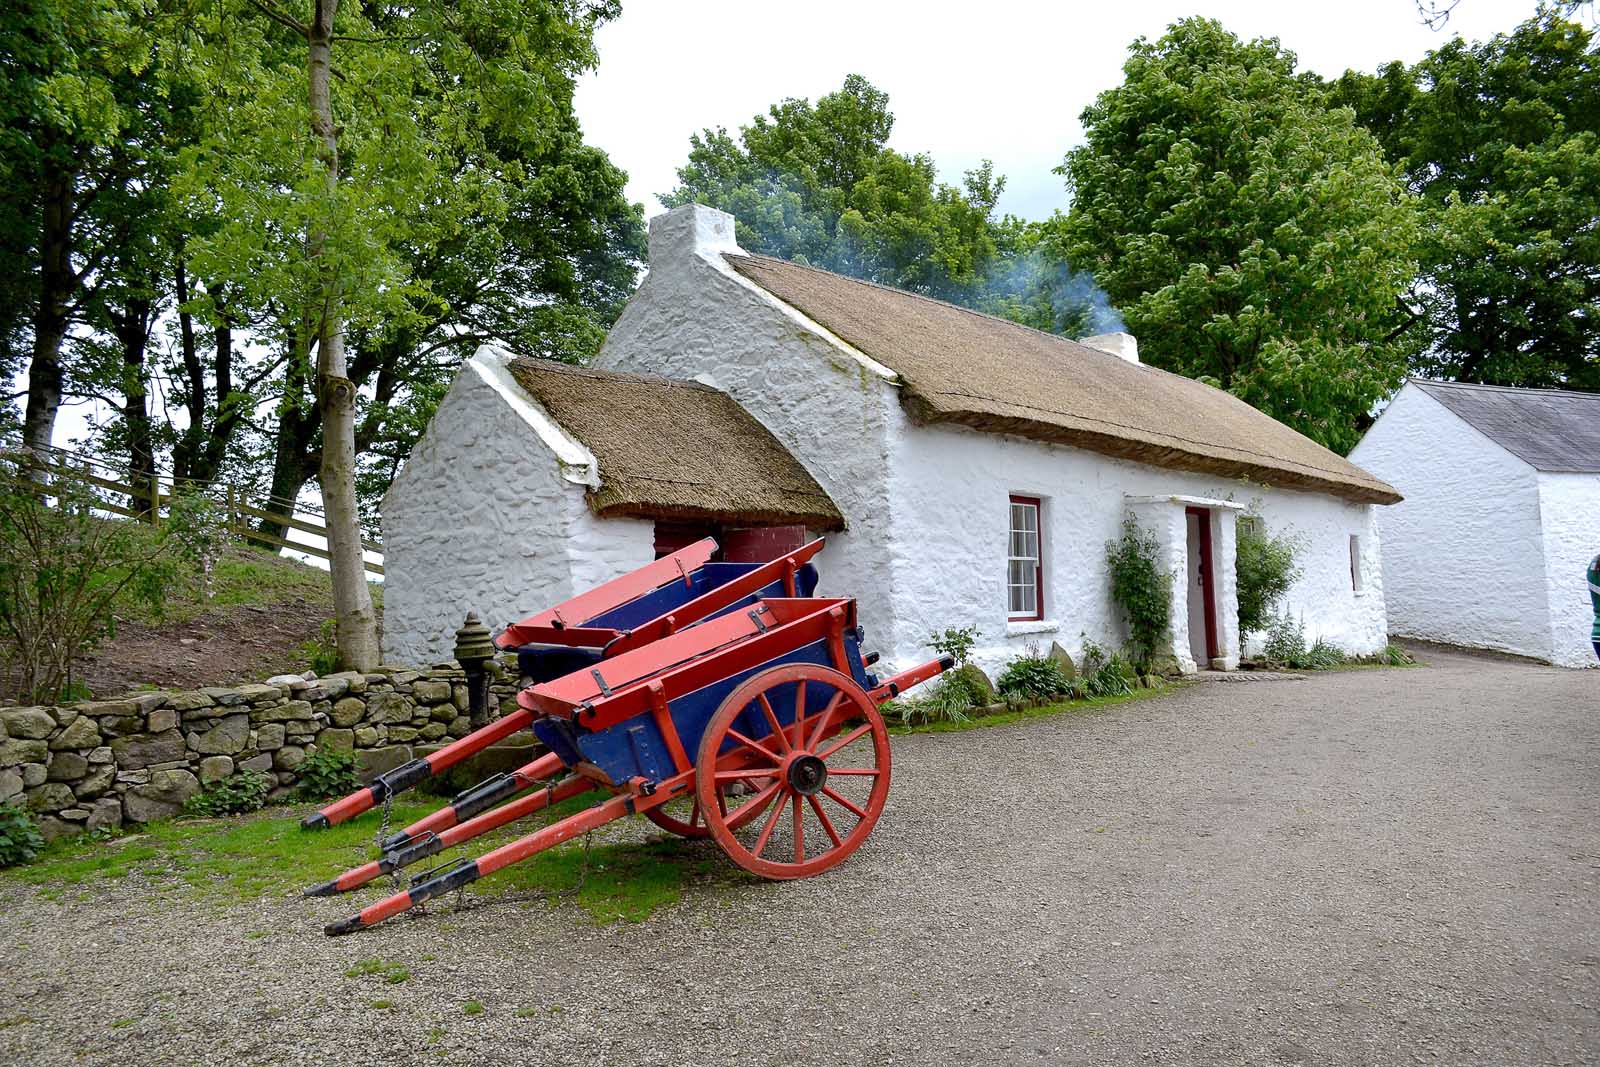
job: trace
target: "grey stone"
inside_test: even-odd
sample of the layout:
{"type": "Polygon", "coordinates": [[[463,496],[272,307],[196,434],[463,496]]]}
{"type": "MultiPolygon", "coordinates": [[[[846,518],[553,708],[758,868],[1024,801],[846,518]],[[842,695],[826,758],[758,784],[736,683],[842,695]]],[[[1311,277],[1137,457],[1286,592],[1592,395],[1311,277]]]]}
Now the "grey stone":
{"type": "Polygon", "coordinates": [[[464,737],[471,732],[471,723],[468,716],[462,715],[453,720],[449,725],[448,730],[449,735],[454,738],[459,738],[464,737]]]}
{"type": "Polygon", "coordinates": [[[235,714],[222,719],[216,726],[202,734],[195,740],[193,747],[196,752],[205,755],[232,755],[241,751],[245,748],[249,738],[250,726],[249,716],[242,714],[235,714]]]}
{"type": "Polygon", "coordinates": [[[124,796],[124,815],[128,822],[146,822],[178,814],[184,802],[201,789],[198,780],[191,772],[183,770],[163,770],[152,772],[149,784],[132,787],[124,796]]]}
{"type": "Polygon", "coordinates": [[[149,783],[152,772],[145,769],[132,771],[118,772],[114,778],[117,783],[128,785],[140,785],[149,783]]]}
{"type": "Polygon", "coordinates": [[[42,763],[47,758],[48,748],[43,740],[31,740],[11,739],[0,742],[0,767],[17,765],[24,763],[42,763]]]}
{"type": "Polygon", "coordinates": [[[256,732],[255,747],[261,751],[268,751],[280,748],[285,742],[285,729],[282,723],[268,723],[260,726],[256,732]]]}
{"type": "Polygon", "coordinates": [[[434,706],[431,710],[431,719],[437,723],[447,724],[454,720],[459,711],[451,702],[434,706]]]}
{"type": "Polygon", "coordinates": [[[254,705],[249,716],[254,722],[283,722],[299,720],[310,720],[313,715],[311,704],[303,700],[291,700],[272,706],[254,705]]]}
{"type": "Polygon", "coordinates": [[[74,805],[77,801],[68,785],[57,782],[49,782],[25,791],[29,811],[40,812],[56,812],[74,805]]]}
{"type": "Polygon", "coordinates": [[[281,699],[287,696],[286,690],[281,686],[258,683],[253,683],[240,686],[235,689],[246,702],[255,703],[273,700],[281,699]]]}
{"type": "Polygon", "coordinates": [[[74,793],[80,801],[89,800],[103,795],[111,788],[116,777],[115,767],[110,764],[92,765],[88,774],[73,786],[74,793]]]}
{"type": "Polygon", "coordinates": [[[1056,662],[1065,676],[1070,679],[1076,677],[1077,673],[1075,663],[1069,653],[1058,642],[1052,642],[1047,658],[1056,662]]]}
{"type": "Polygon", "coordinates": [[[370,726],[362,726],[354,729],[354,743],[361,748],[370,748],[378,744],[381,738],[381,734],[378,728],[370,726]]]}
{"type": "Polygon", "coordinates": [[[414,705],[403,696],[391,692],[370,697],[367,702],[367,721],[374,723],[401,722],[409,721],[413,713],[414,705]]]}
{"type": "Polygon", "coordinates": [[[444,681],[417,681],[413,686],[413,694],[417,702],[424,704],[435,704],[449,701],[451,696],[451,687],[449,683],[444,681]]]}
{"type": "Polygon", "coordinates": [[[6,801],[20,794],[24,788],[21,772],[14,768],[8,768],[0,771],[0,802],[6,801]]]}
{"type": "Polygon", "coordinates": [[[265,684],[277,686],[285,689],[292,693],[297,693],[312,688],[312,683],[300,675],[283,674],[268,678],[265,684]]]}
{"type": "Polygon", "coordinates": [[[388,737],[391,743],[407,743],[415,740],[419,734],[417,729],[407,726],[390,726],[388,733],[388,737]]]}
{"type": "Polygon", "coordinates": [[[144,732],[144,719],[136,715],[116,717],[100,717],[99,726],[102,732],[118,736],[129,736],[144,732]]]}
{"type": "Polygon", "coordinates": [[[316,688],[321,691],[323,698],[332,699],[338,699],[350,692],[350,679],[346,676],[330,676],[319,679],[316,688]]]}
{"type": "Polygon", "coordinates": [[[179,722],[179,711],[169,708],[151,710],[148,716],[147,727],[150,732],[157,733],[176,728],[179,722]]]}
{"type": "Polygon", "coordinates": [[[60,810],[58,814],[60,818],[70,821],[77,822],[81,822],[87,820],[91,813],[88,809],[73,807],[60,810]]]}
{"type": "Polygon", "coordinates": [[[361,699],[354,697],[347,697],[337,701],[332,707],[329,713],[330,720],[336,725],[342,727],[352,726],[359,722],[366,713],[366,703],[361,699]]]}
{"type": "Polygon", "coordinates": [[[329,728],[323,731],[318,736],[318,749],[334,752],[352,752],[354,747],[354,730],[348,729],[329,728]]]}
{"type": "Polygon", "coordinates": [[[0,710],[0,722],[4,723],[9,738],[39,740],[47,738],[55,731],[57,725],[55,720],[43,707],[26,707],[0,710]]]}
{"type": "MultiPolygon", "coordinates": [[[[321,686],[312,686],[296,694],[302,699],[313,702],[314,706],[327,702],[330,696],[329,691],[321,686]]],[[[326,710],[324,707],[317,710],[326,710]]]]}
{"type": "Polygon", "coordinates": [[[432,722],[420,729],[417,734],[421,740],[432,741],[444,737],[448,731],[448,724],[441,722],[432,722]]]}
{"type": "Polygon", "coordinates": [[[246,698],[236,689],[224,687],[208,687],[198,690],[200,694],[210,699],[215,704],[225,706],[235,706],[246,702],[246,698]]]}
{"type": "Polygon", "coordinates": [[[23,780],[24,786],[29,788],[43,784],[48,778],[47,764],[42,763],[27,763],[21,765],[19,769],[23,780]]]}
{"type": "Polygon", "coordinates": [[[185,752],[184,739],[175,729],[161,734],[144,734],[114,739],[111,744],[117,764],[122,768],[135,769],[147,767],[153,764],[183,759],[185,752]]]}
{"type": "Polygon", "coordinates": [[[101,735],[94,719],[80,715],[73,719],[50,744],[51,749],[60,750],[92,748],[100,744],[101,735]]]}
{"type": "Polygon", "coordinates": [[[47,842],[70,836],[75,836],[81,833],[84,829],[81,825],[67,821],[51,814],[40,815],[36,820],[42,837],[47,842]]]}
{"type": "Polygon", "coordinates": [[[272,769],[273,759],[272,752],[259,754],[238,763],[238,770],[245,771],[264,772],[272,769]]]}
{"type": "Polygon", "coordinates": [[[215,701],[209,696],[202,692],[179,692],[168,694],[167,706],[182,712],[186,712],[215,706],[215,701]]]}
{"type": "Polygon", "coordinates": [[[96,801],[91,807],[86,829],[92,832],[99,830],[113,830],[121,827],[122,821],[122,802],[117,798],[104,798],[96,801]]]}
{"type": "Polygon", "coordinates": [[[139,716],[139,707],[131,700],[117,700],[115,701],[103,701],[81,702],[72,706],[80,713],[98,718],[107,717],[119,718],[139,716]]]}
{"type": "Polygon", "coordinates": [[[157,709],[166,707],[169,701],[169,694],[158,690],[129,694],[123,698],[134,705],[140,713],[147,715],[157,709]]]}
{"type": "Polygon", "coordinates": [[[48,781],[72,782],[82,778],[87,774],[89,767],[86,757],[75,752],[60,752],[53,754],[48,765],[48,781]]]}
{"type": "Polygon", "coordinates": [[[275,754],[273,764],[275,768],[285,771],[291,771],[303,763],[306,757],[306,750],[298,746],[287,745],[277,750],[275,754]]]}
{"type": "Polygon", "coordinates": [[[341,683],[346,687],[345,691],[354,694],[359,694],[365,692],[368,686],[368,678],[360,672],[340,672],[322,677],[320,681],[324,687],[329,687],[331,692],[334,686],[341,683]]]}
{"type": "Polygon", "coordinates": [[[226,755],[213,755],[201,759],[198,766],[199,772],[199,779],[202,784],[207,784],[227,778],[233,773],[234,765],[232,758],[226,755]]]}
{"type": "MultiPolygon", "coordinates": [[[[55,720],[58,725],[64,727],[68,725],[79,716],[79,712],[74,708],[69,706],[61,706],[47,709],[55,720]]],[[[0,722],[0,732],[3,732],[3,722],[0,722]]]]}
{"type": "Polygon", "coordinates": [[[88,761],[92,764],[110,764],[114,762],[114,754],[112,749],[108,746],[101,746],[93,749],[88,755],[88,761]]]}
{"type": "Polygon", "coordinates": [[[467,687],[463,684],[457,684],[452,687],[452,701],[454,705],[459,711],[466,712],[469,708],[469,695],[467,687]]]}
{"type": "Polygon", "coordinates": [[[363,781],[369,781],[378,774],[394,769],[409,761],[412,757],[411,749],[407,746],[395,746],[356,752],[357,769],[363,781]]]}

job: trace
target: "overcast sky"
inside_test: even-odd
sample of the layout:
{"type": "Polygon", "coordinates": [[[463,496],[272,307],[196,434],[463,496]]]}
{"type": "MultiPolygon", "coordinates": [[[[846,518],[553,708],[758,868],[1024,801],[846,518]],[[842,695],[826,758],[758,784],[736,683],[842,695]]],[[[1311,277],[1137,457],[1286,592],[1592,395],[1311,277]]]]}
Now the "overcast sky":
{"type": "Polygon", "coordinates": [[[931,153],[944,180],[957,184],[963,172],[988,157],[1009,180],[1000,210],[1038,220],[1065,206],[1064,191],[1052,169],[1081,137],[1078,115],[1100,92],[1119,83],[1128,45],[1140,35],[1156,39],[1173,20],[1197,13],[1214,18],[1242,37],[1275,36],[1299,57],[1301,67],[1332,78],[1350,67],[1370,71],[1392,58],[1413,61],[1457,33],[1473,41],[1508,31],[1535,11],[1531,0],[1462,0],[1443,32],[1422,26],[1413,0],[1275,0],[1169,0],[896,2],[884,0],[815,0],[781,4],[751,0],[624,0],[622,16],[598,31],[599,68],[580,83],[576,108],[589,142],[603,148],[629,175],[628,194],[652,215],[662,210],[656,196],[673,188],[694,131],[724,125],[731,133],[784,97],[816,98],[840,87],[846,74],[859,73],[888,94],[896,121],[890,145],[901,151],[931,153]]]}

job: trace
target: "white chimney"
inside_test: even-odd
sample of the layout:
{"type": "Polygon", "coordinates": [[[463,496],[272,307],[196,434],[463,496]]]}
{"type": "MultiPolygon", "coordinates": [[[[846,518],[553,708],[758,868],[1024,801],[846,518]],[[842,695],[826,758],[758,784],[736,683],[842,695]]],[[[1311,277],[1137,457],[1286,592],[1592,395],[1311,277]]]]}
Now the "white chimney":
{"type": "MultiPolygon", "coordinates": [[[[1131,363],[1140,364],[1136,337],[1125,332],[1111,332],[1080,338],[1079,343],[1116,356],[1131,363]]],[[[653,248],[653,230],[652,232],[652,250],[653,248]]]]}
{"type": "Polygon", "coordinates": [[[741,251],[736,242],[734,217],[724,211],[692,203],[674,208],[651,219],[649,225],[649,259],[651,268],[674,263],[680,264],[690,256],[706,256],[741,251]]]}

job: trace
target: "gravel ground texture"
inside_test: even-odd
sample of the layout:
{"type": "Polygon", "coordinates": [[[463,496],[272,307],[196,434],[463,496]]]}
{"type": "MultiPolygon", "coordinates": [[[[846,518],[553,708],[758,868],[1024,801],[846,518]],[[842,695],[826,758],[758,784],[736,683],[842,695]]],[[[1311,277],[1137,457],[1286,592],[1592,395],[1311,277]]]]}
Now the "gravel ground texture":
{"type": "Polygon", "coordinates": [[[1576,1064],[1600,1060],[1600,674],[1431,650],[1426,668],[1340,671],[1272,685],[1193,685],[1149,701],[965,732],[896,737],[890,806],[869,843],[838,870],[803,882],[709,879],[643,922],[597,926],[574,905],[490,906],[397,921],[349,938],[325,939],[320,926],[351,911],[349,901],[279,897],[225,907],[141,891],[135,879],[53,901],[14,880],[0,879],[0,1064],[543,1064],[700,1065],[731,1063],[922,1064],[1576,1064]],[[371,957],[405,963],[412,977],[399,985],[344,971],[371,957]]]}

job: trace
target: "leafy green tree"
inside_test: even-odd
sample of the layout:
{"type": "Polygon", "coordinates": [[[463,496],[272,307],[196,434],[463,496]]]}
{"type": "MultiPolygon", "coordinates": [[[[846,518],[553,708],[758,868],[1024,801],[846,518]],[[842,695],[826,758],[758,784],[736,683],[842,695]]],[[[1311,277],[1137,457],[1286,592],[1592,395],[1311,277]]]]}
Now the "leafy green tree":
{"type": "Polygon", "coordinates": [[[1492,384],[1600,389],[1600,176],[1600,58],[1592,32],[1548,6],[1512,32],[1475,45],[1455,38],[1411,67],[1391,62],[1374,75],[1349,72],[1332,87],[1334,100],[1351,106],[1401,167],[1424,207],[1415,302],[1429,342],[1416,366],[1427,375],[1492,384]]]}
{"type": "Polygon", "coordinates": [[[1295,73],[1295,57],[1272,40],[1242,41],[1215,21],[1193,18],[1178,22],[1158,41],[1137,40],[1124,67],[1125,83],[1103,93],[1082,114],[1087,142],[1069,153],[1061,169],[1074,199],[1069,213],[1049,237],[1063,258],[1093,274],[1141,342],[1141,357],[1160,367],[1211,382],[1338,451],[1354,446],[1361,417],[1402,379],[1409,349],[1402,296],[1414,272],[1415,208],[1370,134],[1356,125],[1350,110],[1328,106],[1315,80],[1295,73]]]}
{"type": "Polygon", "coordinates": [[[938,181],[933,160],[925,154],[905,155],[886,146],[894,123],[886,95],[857,74],[848,76],[842,88],[817,100],[788,99],[759,115],[734,138],[724,128],[692,136],[688,163],[678,171],[679,186],[660,198],[670,207],[692,202],[719,208],[735,216],[740,244],[750,250],[958,302],[972,302],[998,251],[993,211],[1005,183],[988,162],[968,173],[960,190],[938,181]]]}

